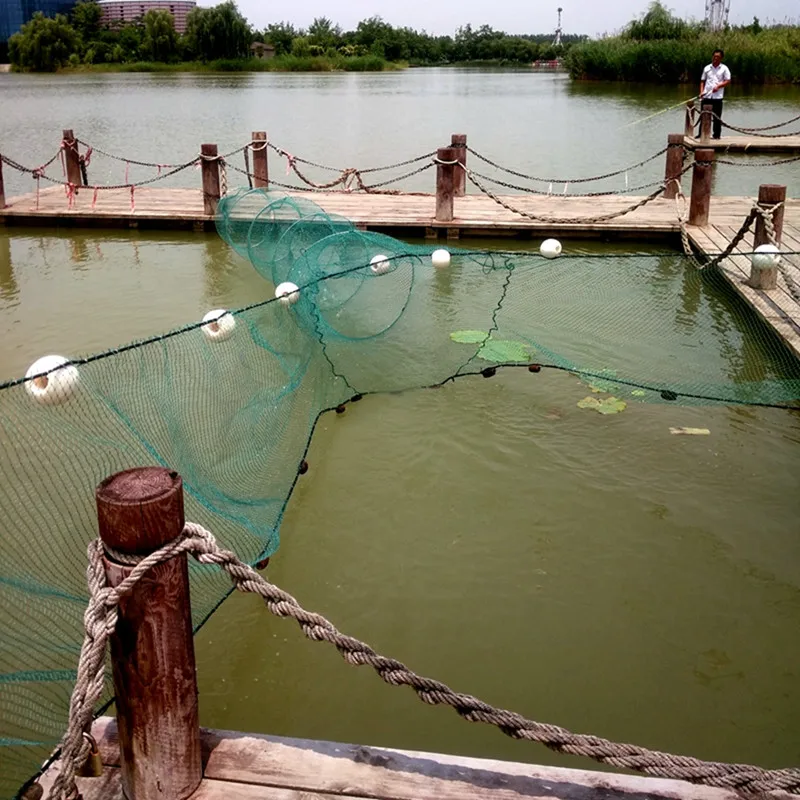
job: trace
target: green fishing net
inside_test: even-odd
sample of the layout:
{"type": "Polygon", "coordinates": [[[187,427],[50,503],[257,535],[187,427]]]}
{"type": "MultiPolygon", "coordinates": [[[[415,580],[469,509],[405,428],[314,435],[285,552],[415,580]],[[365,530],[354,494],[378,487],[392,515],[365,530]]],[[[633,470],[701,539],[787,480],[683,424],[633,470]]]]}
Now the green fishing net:
{"type": "MultiPolygon", "coordinates": [[[[87,544],[96,534],[95,487],[104,477],[138,465],[160,465],[178,471],[184,480],[187,519],[201,523],[244,560],[254,563],[277,551],[281,520],[319,415],[358,396],[437,385],[467,375],[488,375],[503,365],[574,373],[596,390],[627,402],[792,405],[800,396],[800,366],[773,333],[737,299],[717,270],[698,271],[679,255],[614,254],[542,257],[537,249],[504,252],[417,245],[358,229],[347,220],[324,213],[313,201],[261,190],[242,190],[221,200],[217,220],[219,234],[283,295],[243,310],[217,310],[202,322],[100,355],[78,358],[43,377],[14,380],[0,388],[0,630],[0,797],[11,797],[53,751],[63,733],[82,639],[87,544]]],[[[193,619],[199,627],[225,597],[230,584],[217,570],[191,563],[193,619]]]]}

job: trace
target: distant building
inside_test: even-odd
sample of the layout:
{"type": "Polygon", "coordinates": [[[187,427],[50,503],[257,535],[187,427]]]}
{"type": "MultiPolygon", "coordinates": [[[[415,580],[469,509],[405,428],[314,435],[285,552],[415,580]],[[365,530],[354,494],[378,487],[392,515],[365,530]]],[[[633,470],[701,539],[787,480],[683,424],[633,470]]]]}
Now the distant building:
{"type": "MultiPolygon", "coordinates": [[[[106,26],[116,23],[132,23],[144,16],[150,10],[166,10],[173,16],[176,30],[179,34],[185,33],[187,16],[196,6],[196,0],[98,0],[102,10],[101,23],[106,26]]],[[[0,0],[1,4],[5,0],[0,0]]]]}
{"type": "Polygon", "coordinates": [[[252,57],[260,59],[272,59],[275,55],[275,47],[271,44],[260,42],[254,42],[250,48],[252,57]]]}
{"type": "Polygon", "coordinates": [[[34,12],[41,11],[47,16],[52,17],[59,13],[67,15],[75,4],[76,0],[0,0],[0,61],[4,61],[7,57],[7,40],[34,16],[34,12]]]}

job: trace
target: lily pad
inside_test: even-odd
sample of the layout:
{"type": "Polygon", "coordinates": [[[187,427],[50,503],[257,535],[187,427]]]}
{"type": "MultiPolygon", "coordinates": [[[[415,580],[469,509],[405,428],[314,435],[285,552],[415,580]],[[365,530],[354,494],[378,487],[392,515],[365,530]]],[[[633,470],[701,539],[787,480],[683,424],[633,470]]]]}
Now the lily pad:
{"type": "Polygon", "coordinates": [[[478,355],[481,359],[495,363],[523,362],[528,360],[529,356],[528,348],[522,343],[514,341],[489,339],[478,352],[478,355]]]}
{"type": "Polygon", "coordinates": [[[611,397],[600,399],[589,396],[578,402],[577,405],[580,408],[592,409],[603,415],[617,414],[624,410],[627,406],[626,402],[615,397],[611,397]]]}
{"type": "Polygon", "coordinates": [[[646,392],[645,391],[640,389],[636,389],[631,392],[632,396],[638,397],[642,397],[646,396],[646,392]]]}
{"type": "Polygon", "coordinates": [[[471,330],[461,330],[450,333],[450,339],[457,343],[474,344],[481,343],[486,339],[488,335],[486,332],[471,330]]]}

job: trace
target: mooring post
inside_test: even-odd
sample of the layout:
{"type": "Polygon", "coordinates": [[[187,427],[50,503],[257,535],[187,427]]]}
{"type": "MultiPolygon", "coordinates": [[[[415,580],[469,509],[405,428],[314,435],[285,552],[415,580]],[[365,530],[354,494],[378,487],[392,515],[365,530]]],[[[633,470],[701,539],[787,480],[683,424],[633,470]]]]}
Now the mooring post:
{"type": "Polygon", "coordinates": [[[217,144],[201,144],[201,161],[204,207],[204,212],[207,216],[216,214],[217,206],[221,196],[218,148],[217,144]]]}
{"type": "Polygon", "coordinates": [[[695,159],[693,167],[691,195],[688,224],[704,227],[708,222],[710,203],[713,172],[713,162],[715,153],[713,149],[696,149],[695,154],[695,159]]]}
{"type": "Polygon", "coordinates": [[[68,183],[78,187],[83,185],[81,173],[80,156],[77,142],[72,129],[64,129],[62,133],[63,137],[62,144],[64,151],[68,183]]]}
{"type": "Polygon", "coordinates": [[[442,222],[452,221],[454,216],[455,171],[461,168],[456,165],[458,158],[459,150],[455,148],[450,147],[437,149],[437,158],[441,163],[437,164],[436,195],[436,203],[435,220],[442,222]]]}
{"type": "Polygon", "coordinates": [[[685,119],[684,136],[694,138],[694,100],[693,100],[686,103],[685,119]]]}
{"type": "MultiPolygon", "coordinates": [[[[786,185],[763,184],[759,186],[758,201],[759,207],[766,209],[774,209],[772,217],[775,239],[775,243],[779,245],[781,241],[784,215],[784,204],[786,197],[786,185]]],[[[767,268],[758,268],[751,265],[749,285],[758,289],[777,289],[778,268],[776,264],[767,268]]],[[[754,235],[753,250],[764,244],[771,244],[763,217],[759,214],[756,219],[756,225],[754,235]]]]}
{"type": "Polygon", "coordinates": [[[684,152],[684,134],[668,134],[668,139],[666,156],[665,179],[665,191],[663,195],[665,199],[674,199],[677,195],[681,187],[681,172],[683,168],[684,152]]]}
{"type": "Polygon", "coordinates": [[[711,139],[713,107],[711,103],[703,102],[701,108],[701,116],[700,141],[707,142],[711,139]]]}
{"type": "Polygon", "coordinates": [[[454,195],[460,197],[466,195],[466,173],[465,169],[467,162],[467,134],[451,134],[451,147],[458,150],[457,160],[463,167],[456,167],[454,189],[454,195]]]}
{"type": "MultiPolygon", "coordinates": [[[[119,605],[119,618],[110,642],[121,756],[123,793],[128,800],[184,800],[196,790],[202,779],[198,710],[198,698],[192,630],[187,557],[182,553],[148,571],[119,605]]],[[[103,481],[96,490],[99,532],[103,545],[125,556],[144,557],[179,537],[184,527],[183,490],[181,476],[164,468],[144,467],[119,473],[103,481]]],[[[108,555],[103,559],[109,585],[116,586],[131,574],[133,566],[123,564],[108,555]]]]}
{"type": "Polygon", "coordinates": [[[6,208],[5,195],[4,183],[3,172],[3,163],[1,158],[0,161],[0,209],[6,208]]]}
{"type": "Polygon", "coordinates": [[[251,149],[253,157],[252,167],[254,180],[253,184],[255,188],[268,188],[269,184],[268,166],[267,133],[264,131],[254,131],[252,135],[251,149]]]}

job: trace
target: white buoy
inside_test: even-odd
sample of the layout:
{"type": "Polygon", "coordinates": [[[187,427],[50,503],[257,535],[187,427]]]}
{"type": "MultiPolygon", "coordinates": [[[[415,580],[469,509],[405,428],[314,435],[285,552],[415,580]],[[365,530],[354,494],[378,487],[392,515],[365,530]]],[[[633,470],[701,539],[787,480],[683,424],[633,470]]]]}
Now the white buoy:
{"type": "Polygon", "coordinates": [[[380,254],[372,257],[370,264],[370,268],[373,274],[378,275],[383,275],[390,271],[391,267],[391,263],[387,256],[380,254]]]}
{"type": "Polygon", "coordinates": [[[236,326],[236,321],[233,315],[224,309],[216,309],[207,313],[202,320],[204,324],[201,329],[206,337],[210,341],[223,341],[229,338],[232,334],[236,326]]]}
{"type": "Polygon", "coordinates": [[[431,256],[432,263],[435,268],[445,268],[449,266],[451,262],[451,255],[447,249],[436,249],[431,256]]]}
{"type": "Polygon", "coordinates": [[[777,267],[781,261],[781,257],[779,248],[773,244],[767,243],[757,247],[751,257],[751,264],[754,269],[768,269],[777,267]]]}
{"type": "Polygon", "coordinates": [[[27,381],[25,387],[29,395],[38,402],[44,405],[53,405],[62,403],[69,399],[76,391],[80,380],[78,369],[62,356],[50,355],[39,359],[31,365],[26,374],[27,381]]]}
{"type": "Polygon", "coordinates": [[[562,245],[557,239],[548,239],[543,241],[540,247],[540,254],[546,258],[551,259],[558,257],[562,251],[562,245]]]}
{"type": "Polygon", "coordinates": [[[288,306],[295,303],[299,300],[300,295],[298,286],[291,282],[285,282],[278,285],[275,291],[275,296],[283,305],[288,306]]]}

